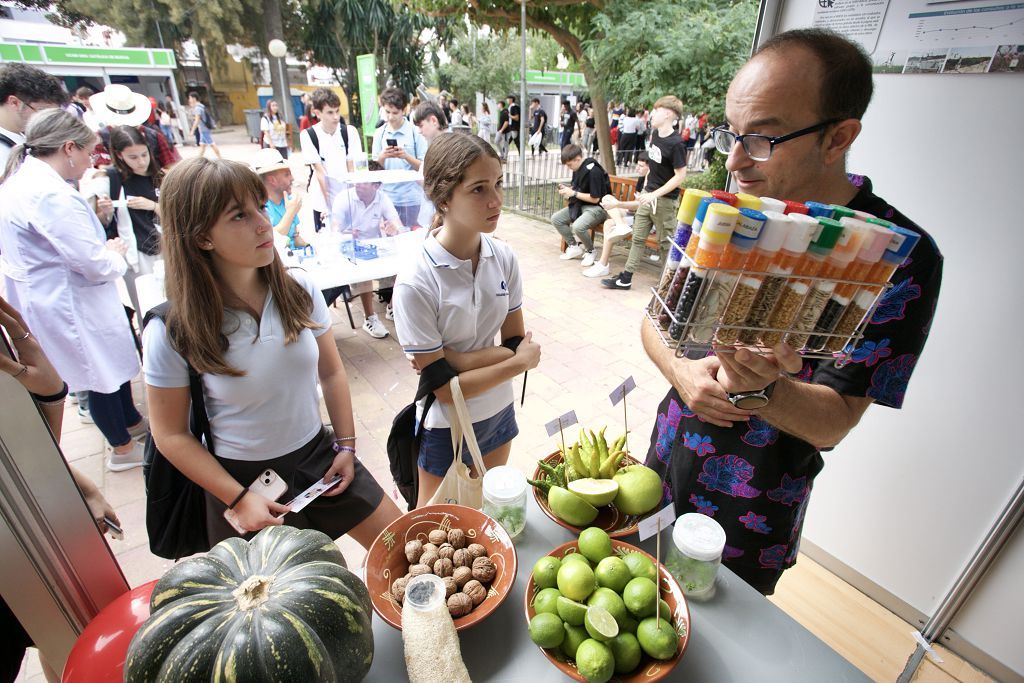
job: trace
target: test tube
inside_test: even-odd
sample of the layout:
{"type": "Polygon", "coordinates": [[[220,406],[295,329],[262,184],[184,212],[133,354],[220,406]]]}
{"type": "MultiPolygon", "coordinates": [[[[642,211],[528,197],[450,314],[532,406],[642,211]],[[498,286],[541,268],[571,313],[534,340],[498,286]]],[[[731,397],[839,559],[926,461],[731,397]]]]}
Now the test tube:
{"type": "Polygon", "coordinates": [[[775,330],[761,332],[761,343],[767,347],[773,347],[781,341],[787,329],[791,327],[810,290],[811,282],[808,278],[817,276],[842,233],[843,227],[839,222],[826,218],[819,218],[817,228],[813,234],[812,240],[799,263],[794,267],[793,274],[804,277],[789,279],[781,294],[778,302],[768,319],[767,327],[775,330]]]}
{"type": "Polygon", "coordinates": [[[689,263],[693,260],[699,241],[700,231],[709,206],[713,204],[725,204],[722,200],[716,199],[710,196],[701,197],[693,219],[692,230],[686,246],[685,253],[689,260],[683,259],[678,266],[667,290],[667,294],[664,298],[665,302],[665,309],[659,314],[659,323],[662,329],[668,329],[671,319],[669,312],[674,310],[678,302],[680,294],[689,272],[689,263]]]}
{"type": "Polygon", "coordinates": [[[784,214],[786,205],[782,200],[769,197],[760,197],[761,207],[759,210],[766,213],[770,211],[784,214]]]}
{"type": "Polygon", "coordinates": [[[737,202],[736,206],[739,210],[745,208],[760,211],[762,206],[762,203],[760,198],[756,196],[744,193],[736,193],[737,202]]]}
{"type": "Polygon", "coordinates": [[[784,200],[785,208],[784,213],[788,215],[795,214],[807,214],[809,210],[807,206],[800,202],[789,200],[784,200]]]}
{"type": "Polygon", "coordinates": [[[809,215],[815,218],[833,218],[833,214],[834,210],[832,205],[818,202],[805,202],[808,209],[808,215],[809,215]]]}
{"type": "Polygon", "coordinates": [[[726,248],[739,218],[739,211],[733,207],[726,204],[709,205],[701,231],[698,246],[693,260],[694,264],[689,271],[674,312],[675,321],[670,325],[669,332],[674,341],[680,339],[696,303],[708,273],[707,269],[717,267],[726,248]]]}
{"type": "Polygon", "coordinates": [[[832,205],[833,213],[833,218],[837,220],[846,217],[854,217],[854,210],[849,209],[848,207],[837,205],[832,205]]]}
{"type": "MultiPolygon", "coordinates": [[[[681,200],[679,209],[677,213],[677,226],[675,235],[670,245],[668,257],[657,290],[658,296],[663,302],[667,295],[674,275],[680,263],[683,250],[686,246],[690,236],[696,212],[702,198],[711,197],[710,193],[702,190],[686,189],[681,200]]],[[[659,313],[660,305],[656,297],[650,304],[649,312],[653,315],[659,313]]]]}
{"type": "Polygon", "coordinates": [[[721,190],[712,190],[711,195],[715,198],[735,207],[738,202],[737,196],[735,194],[721,190]]]}
{"type": "Polygon", "coordinates": [[[752,253],[767,219],[763,213],[749,208],[742,208],[732,235],[718,266],[720,270],[712,274],[701,303],[693,318],[691,337],[694,342],[705,343],[710,342],[714,334],[715,323],[723,312],[745,265],[752,253]],[[733,270],[738,272],[723,272],[733,270]]]}
{"type": "Polygon", "coordinates": [[[769,211],[761,213],[767,218],[757,243],[744,266],[745,272],[740,278],[722,314],[722,323],[716,334],[716,341],[727,346],[736,343],[740,332],[739,326],[743,325],[749,313],[767,272],[783,245],[793,224],[793,220],[780,212],[769,211]]]}
{"type": "Polygon", "coordinates": [[[809,335],[837,286],[836,280],[841,278],[858,254],[865,239],[872,234],[872,226],[862,221],[851,218],[844,218],[839,221],[842,228],[842,233],[817,275],[820,279],[815,281],[793,323],[794,332],[786,336],[786,343],[798,350],[804,348],[808,341],[809,335]]]}
{"type": "MultiPolygon", "coordinates": [[[[801,214],[786,214],[794,224],[790,229],[785,242],[768,269],[769,273],[764,279],[744,323],[745,328],[764,328],[781,295],[790,275],[801,261],[818,227],[817,221],[801,214]]],[[[739,340],[746,345],[756,343],[759,335],[759,329],[747,329],[740,333],[739,340]]]]}
{"type": "Polygon", "coordinates": [[[888,282],[895,271],[907,258],[920,239],[920,234],[894,225],[891,229],[894,233],[889,245],[882,257],[869,273],[866,280],[879,286],[864,286],[855,294],[835,327],[834,332],[826,347],[829,351],[836,352],[845,348],[853,334],[867,313],[879,292],[880,286],[888,282]]]}
{"type": "MultiPolygon", "coordinates": [[[[894,234],[889,228],[868,224],[871,230],[870,234],[866,235],[859,252],[843,274],[841,279],[855,281],[865,281],[871,269],[878,263],[891,241],[894,234]]],[[[825,348],[829,338],[822,335],[832,333],[844,311],[849,304],[852,296],[859,288],[858,284],[842,283],[836,287],[814,327],[815,335],[808,341],[807,346],[811,351],[818,351],[825,348]]]]}

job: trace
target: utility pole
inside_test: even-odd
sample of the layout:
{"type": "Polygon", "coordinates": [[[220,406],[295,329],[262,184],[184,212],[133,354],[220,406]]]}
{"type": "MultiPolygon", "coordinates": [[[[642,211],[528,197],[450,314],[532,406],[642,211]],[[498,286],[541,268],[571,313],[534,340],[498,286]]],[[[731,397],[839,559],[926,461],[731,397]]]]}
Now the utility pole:
{"type": "Polygon", "coordinates": [[[521,73],[520,96],[520,129],[518,142],[520,157],[519,210],[524,209],[524,193],[526,164],[527,158],[525,147],[528,130],[526,123],[526,98],[527,94],[526,81],[527,62],[526,55],[526,0],[520,0],[521,8],[521,73]]]}

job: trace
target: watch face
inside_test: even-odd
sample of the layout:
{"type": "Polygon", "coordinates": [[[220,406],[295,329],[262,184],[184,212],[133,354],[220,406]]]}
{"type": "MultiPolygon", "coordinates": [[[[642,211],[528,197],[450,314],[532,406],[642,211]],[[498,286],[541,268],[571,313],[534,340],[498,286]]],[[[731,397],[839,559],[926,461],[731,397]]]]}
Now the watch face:
{"type": "Polygon", "coordinates": [[[737,397],[733,402],[736,407],[746,410],[756,410],[768,404],[769,399],[761,393],[759,393],[737,397]]]}

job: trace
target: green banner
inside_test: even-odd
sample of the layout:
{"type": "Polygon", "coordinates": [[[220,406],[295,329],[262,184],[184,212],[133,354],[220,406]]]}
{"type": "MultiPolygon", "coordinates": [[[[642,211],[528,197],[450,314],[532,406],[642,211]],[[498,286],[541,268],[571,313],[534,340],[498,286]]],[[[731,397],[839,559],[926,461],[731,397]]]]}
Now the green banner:
{"type": "Polygon", "coordinates": [[[375,130],[378,114],[376,68],[375,54],[365,54],[356,56],[357,68],[358,92],[364,137],[372,137],[375,130]]]}
{"type": "Polygon", "coordinates": [[[527,83],[557,85],[575,87],[586,87],[585,77],[582,73],[574,72],[530,70],[528,68],[527,73],[527,83]]]}
{"type": "Polygon", "coordinates": [[[34,64],[44,64],[89,65],[105,67],[115,67],[124,66],[142,68],[176,68],[176,62],[173,50],[141,48],[103,48],[97,47],[41,45],[18,43],[0,43],[0,61],[21,61],[34,64]]]}

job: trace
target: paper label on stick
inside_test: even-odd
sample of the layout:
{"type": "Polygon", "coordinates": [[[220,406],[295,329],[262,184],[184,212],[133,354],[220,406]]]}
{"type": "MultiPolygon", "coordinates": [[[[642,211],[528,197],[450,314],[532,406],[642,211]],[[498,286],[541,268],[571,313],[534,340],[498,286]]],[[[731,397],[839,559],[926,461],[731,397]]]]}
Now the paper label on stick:
{"type": "Polygon", "coordinates": [[[674,523],[676,519],[674,504],[675,503],[671,502],[656,514],[650,516],[640,521],[638,525],[638,530],[639,540],[643,541],[653,536],[658,532],[659,528],[663,530],[668,528],[674,523]]]}
{"type": "Polygon", "coordinates": [[[301,510],[323,493],[336,485],[340,480],[340,474],[330,483],[325,484],[322,479],[317,480],[313,485],[290,501],[286,505],[290,507],[290,512],[297,512],[301,510]]]}
{"type": "Polygon", "coordinates": [[[565,429],[574,424],[578,424],[578,420],[574,411],[570,411],[550,422],[545,425],[546,430],[548,437],[552,436],[560,431],[565,429]]]}
{"type": "Polygon", "coordinates": [[[609,395],[610,400],[613,406],[618,404],[623,399],[625,395],[629,393],[637,387],[633,377],[629,375],[626,380],[612,391],[609,395]]]}

